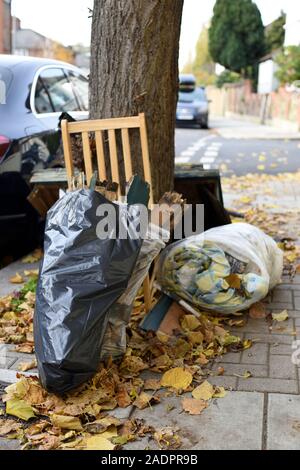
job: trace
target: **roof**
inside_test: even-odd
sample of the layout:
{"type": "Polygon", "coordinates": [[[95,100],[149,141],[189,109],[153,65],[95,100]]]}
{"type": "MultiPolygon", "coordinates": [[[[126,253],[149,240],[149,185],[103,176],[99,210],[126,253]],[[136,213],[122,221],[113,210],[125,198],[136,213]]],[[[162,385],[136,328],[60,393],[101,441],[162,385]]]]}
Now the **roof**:
{"type": "MultiPolygon", "coordinates": [[[[20,64],[28,62],[34,65],[41,66],[54,64],[52,65],[59,64],[66,65],[66,63],[58,60],[45,58],[40,58],[28,56],[12,55],[4,54],[0,54],[0,66],[11,68],[20,64]]],[[[73,64],[69,64],[67,65],[71,65],[73,64]]]]}

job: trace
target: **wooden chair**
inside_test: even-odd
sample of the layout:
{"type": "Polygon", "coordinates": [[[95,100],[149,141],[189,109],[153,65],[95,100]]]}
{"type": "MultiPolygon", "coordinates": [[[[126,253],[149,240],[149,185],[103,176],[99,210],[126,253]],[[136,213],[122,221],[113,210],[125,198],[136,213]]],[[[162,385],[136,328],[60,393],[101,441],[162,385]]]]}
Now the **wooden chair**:
{"type": "Polygon", "coordinates": [[[95,138],[97,158],[98,178],[103,181],[107,179],[107,163],[110,166],[112,181],[118,183],[119,187],[119,197],[121,194],[120,176],[117,149],[116,131],[120,130],[121,136],[125,175],[126,182],[133,176],[133,171],[129,130],[134,128],[139,130],[144,177],[145,181],[150,184],[150,205],[153,204],[152,184],[147,135],[146,122],[144,112],[137,116],[131,117],[118,118],[72,122],[62,120],[61,125],[65,162],[69,185],[74,175],[74,170],[71,141],[70,135],[75,134],[81,134],[83,151],[86,180],[88,186],[94,171],[89,134],[94,132],[95,138]],[[109,149],[109,162],[105,161],[104,145],[103,136],[106,131],[108,135],[109,149]]]}
{"type": "MultiPolygon", "coordinates": [[[[82,138],[82,142],[85,172],[87,185],[89,185],[94,172],[94,168],[90,143],[90,134],[94,132],[95,138],[97,160],[98,178],[101,180],[107,180],[107,174],[106,167],[110,166],[112,181],[118,183],[118,197],[122,196],[121,192],[119,164],[118,158],[117,147],[116,131],[120,131],[121,135],[125,178],[128,182],[133,175],[133,170],[129,130],[134,128],[139,130],[144,177],[145,181],[150,184],[150,207],[153,203],[153,199],[152,184],[147,135],[146,122],[144,112],[136,116],[130,117],[70,122],[66,120],[62,120],[61,125],[65,164],[67,173],[69,189],[74,176],[74,168],[72,152],[71,137],[72,134],[81,134],[82,138]],[[104,132],[108,134],[109,163],[105,160],[104,139],[104,132]]],[[[145,306],[147,312],[151,307],[151,292],[149,275],[143,283],[145,306]]]]}

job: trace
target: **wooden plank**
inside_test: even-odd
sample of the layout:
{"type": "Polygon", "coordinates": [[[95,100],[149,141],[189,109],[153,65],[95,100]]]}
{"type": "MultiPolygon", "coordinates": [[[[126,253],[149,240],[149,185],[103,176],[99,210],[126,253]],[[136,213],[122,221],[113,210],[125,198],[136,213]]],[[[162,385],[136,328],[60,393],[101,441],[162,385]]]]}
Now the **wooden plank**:
{"type": "Polygon", "coordinates": [[[152,180],[150,164],[149,151],[148,146],[147,133],[145,116],[144,112],[139,114],[140,122],[140,130],[141,144],[143,164],[145,181],[149,183],[150,185],[150,207],[154,202],[153,197],[152,184],[152,180]]]}
{"type": "Polygon", "coordinates": [[[150,311],[152,302],[151,301],[151,297],[150,282],[149,275],[148,273],[143,283],[144,299],[145,309],[147,313],[150,311]]]}
{"type": "Polygon", "coordinates": [[[140,120],[139,116],[134,116],[132,117],[114,118],[110,119],[88,120],[82,121],[72,122],[68,124],[69,133],[92,132],[104,130],[109,130],[127,128],[140,128],[140,120]]]}
{"type": "Polygon", "coordinates": [[[68,187],[70,190],[71,188],[71,181],[74,175],[74,170],[73,159],[71,142],[71,138],[68,129],[68,121],[66,120],[62,120],[61,123],[61,127],[63,146],[65,165],[67,173],[68,187]]]}
{"type": "Polygon", "coordinates": [[[118,183],[118,193],[119,197],[121,195],[120,190],[120,181],[119,174],[118,159],[117,152],[116,137],[115,130],[110,129],[108,132],[109,141],[110,161],[111,167],[112,181],[118,183]]]}
{"type": "Polygon", "coordinates": [[[83,151],[85,168],[85,172],[87,184],[89,186],[91,180],[93,175],[92,158],[91,150],[90,147],[89,136],[88,132],[83,132],[82,135],[83,151]]]}
{"type": "Polygon", "coordinates": [[[124,161],[125,172],[126,182],[128,182],[132,176],[133,174],[132,166],[131,153],[130,147],[129,132],[127,128],[121,130],[122,140],[123,151],[124,161]]]}
{"type": "Polygon", "coordinates": [[[108,179],[107,178],[106,168],[105,161],[105,157],[103,143],[103,139],[102,132],[100,131],[96,131],[95,135],[96,147],[97,156],[98,172],[98,178],[103,181],[108,179]]]}

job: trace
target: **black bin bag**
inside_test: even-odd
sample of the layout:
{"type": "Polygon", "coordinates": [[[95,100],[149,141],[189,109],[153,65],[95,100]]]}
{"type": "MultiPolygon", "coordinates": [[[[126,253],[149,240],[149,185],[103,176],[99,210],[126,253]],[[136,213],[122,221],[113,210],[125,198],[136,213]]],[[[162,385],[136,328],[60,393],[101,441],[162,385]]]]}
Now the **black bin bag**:
{"type": "Polygon", "coordinates": [[[137,226],[138,210],[136,206],[118,205],[107,200],[98,192],[82,189],[66,194],[48,212],[45,232],[44,255],[40,270],[34,319],[34,334],[36,354],[40,379],[44,387],[50,392],[61,394],[75,388],[90,378],[97,372],[103,339],[107,324],[107,312],[125,290],[141,248],[142,240],[131,236],[131,229],[137,226]],[[99,210],[108,207],[114,210],[116,215],[116,224],[108,225],[110,236],[99,238],[96,232],[97,223],[106,220],[103,214],[99,216],[99,210]],[[128,238],[123,237],[125,232],[129,233],[128,238]],[[122,238],[118,235],[123,227],[122,238]]]}

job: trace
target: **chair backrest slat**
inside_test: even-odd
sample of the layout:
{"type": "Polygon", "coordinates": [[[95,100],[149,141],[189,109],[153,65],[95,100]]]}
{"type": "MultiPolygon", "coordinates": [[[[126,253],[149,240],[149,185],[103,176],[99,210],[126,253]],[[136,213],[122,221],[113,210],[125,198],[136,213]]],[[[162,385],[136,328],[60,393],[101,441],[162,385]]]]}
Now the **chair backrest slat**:
{"type": "Polygon", "coordinates": [[[89,185],[93,175],[92,158],[89,139],[89,135],[88,132],[82,132],[83,151],[86,176],[87,182],[88,187],[89,185]]]}
{"type": "Polygon", "coordinates": [[[107,179],[106,167],[105,162],[105,157],[103,144],[103,140],[102,131],[96,131],[95,134],[96,149],[97,155],[97,161],[98,167],[99,179],[103,180],[103,181],[107,179]]]}
{"type": "Polygon", "coordinates": [[[119,196],[120,194],[120,179],[119,175],[118,158],[117,151],[116,136],[115,131],[114,129],[110,129],[109,131],[108,129],[109,145],[110,157],[111,173],[113,182],[117,182],[119,186],[118,190],[119,196]]]}
{"type": "Polygon", "coordinates": [[[123,149],[124,161],[125,173],[126,181],[129,181],[133,175],[130,146],[129,133],[127,128],[125,128],[121,130],[122,142],[123,149]]]}

